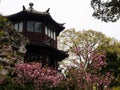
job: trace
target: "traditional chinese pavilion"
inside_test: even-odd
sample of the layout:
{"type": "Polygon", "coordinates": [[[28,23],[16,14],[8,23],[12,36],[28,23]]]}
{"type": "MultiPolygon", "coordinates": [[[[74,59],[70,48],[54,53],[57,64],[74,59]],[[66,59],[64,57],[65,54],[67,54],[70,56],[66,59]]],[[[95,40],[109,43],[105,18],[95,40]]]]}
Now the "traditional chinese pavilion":
{"type": "Polygon", "coordinates": [[[26,9],[24,5],[23,8],[23,10],[17,13],[10,15],[6,16],[13,24],[16,30],[21,33],[25,36],[30,40],[30,43],[26,46],[27,50],[27,52],[25,56],[25,62],[33,61],[42,62],[44,66],[45,65],[51,66],[53,67],[57,67],[58,65],[58,61],[62,61],[64,58],[68,57],[68,54],[67,54],[63,51],[57,49],[57,37],[59,34],[65,27],[63,26],[64,24],[57,23],[51,16],[49,12],[49,9],[44,12],[41,12],[34,10],[33,5],[33,3],[30,3],[29,6],[30,6],[29,9],[26,9]]]}

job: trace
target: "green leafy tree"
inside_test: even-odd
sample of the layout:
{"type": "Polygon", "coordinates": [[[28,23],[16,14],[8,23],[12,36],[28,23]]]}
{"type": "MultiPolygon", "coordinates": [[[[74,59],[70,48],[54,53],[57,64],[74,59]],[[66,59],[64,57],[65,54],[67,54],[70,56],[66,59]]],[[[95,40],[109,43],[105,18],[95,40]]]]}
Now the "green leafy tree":
{"type": "Polygon", "coordinates": [[[91,0],[91,6],[94,10],[93,16],[97,18],[97,19],[101,19],[101,20],[106,22],[110,21],[114,22],[118,20],[120,17],[120,0],[91,0]]]}
{"type": "Polygon", "coordinates": [[[115,87],[120,85],[120,72],[119,74],[120,70],[120,42],[119,42],[115,40],[115,42],[113,39],[113,43],[110,43],[112,44],[108,47],[103,49],[106,51],[106,58],[107,66],[103,68],[102,68],[101,72],[103,73],[108,71],[112,73],[114,77],[113,81],[111,83],[111,87],[115,86],[113,87],[115,87]]]}
{"type": "Polygon", "coordinates": [[[74,53],[74,49],[79,48],[77,49],[82,48],[80,53],[83,54],[77,57],[77,59],[78,57],[80,61],[83,59],[87,60],[89,56],[89,54],[92,52],[96,52],[97,50],[95,49],[99,46],[103,46],[106,47],[110,44],[111,40],[112,39],[106,36],[100,32],[95,31],[91,30],[85,31],[86,30],[80,31],[78,31],[78,32],[73,29],[70,29],[66,30],[60,34],[60,36],[58,38],[59,42],[58,43],[58,47],[63,50],[66,51],[68,51],[70,53],[74,53]]]}
{"type": "Polygon", "coordinates": [[[63,50],[68,52],[70,55],[70,57],[65,60],[74,62],[74,60],[76,60],[80,62],[84,60],[85,60],[84,66],[88,66],[88,65],[90,62],[90,54],[92,53],[103,52],[103,49],[99,49],[98,51],[98,47],[104,48],[109,47],[109,46],[111,42],[111,38],[110,38],[106,36],[100,32],[95,31],[91,30],[85,31],[86,30],[82,31],[75,31],[75,29],[70,29],[66,30],[60,34],[60,36],[58,38],[59,42],[58,43],[58,47],[63,50]]]}
{"type": "MultiPolygon", "coordinates": [[[[100,32],[95,31],[91,30],[84,31],[86,30],[80,31],[75,31],[75,29],[68,29],[70,30],[66,30],[62,33],[61,34],[58,39],[59,40],[59,44],[62,49],[63,47],[63,50],[67,50],[71,55],[72,53],[71,60],[69,57],[68,60],[70,59],[72,63],[71,67],[76,67],[74,68],[78,70],[74,72],[72,76],[73,80],[71,82],[73,81],[74,82],[73,84],[77,83],[76,82],[76,80],[82,81],[79,86],[82,88],[88,88],[86,87],[81,87],[82,86],[87,86],[86,82],[87,78],[89,82],[89,80],[93,82],[91,82],[87,85],[94,85],[102,87],[105,85],[107,86],[108,81],[110,81],[110,79],[112,79],[111,75],[109,74],[109,71],[104,72],[106,73],[101,73],[101,68],[106,66],[106,62],[104,56],[104,49],[97,49],[101,47],[104,48],[109,47],[110,44],[112,39],[106,36],[100,32]],[[85,81],[85,78],[81,78],[87,75],[85,81]],[[79,77],[79,79],[74,79],[77,77],[79,77]],[[110,76],[108,75],[110,75],[111,78],[107,78],[110,76]],[[106,79],[107,81],[103,83],[106,79]],[[104,77],[107,76],[107,73],[108,77],[104,77]],[[96,77],[97,79],[95,79],[96,77]],[[79,62],[76,62],[77,61],[79,62]],[[95,78],[92,78],[93,77],[95,78]],[[98,80],[98,83],[97,81],[98,80]]],[[[69,64],[68,67],[68,72],[72,70],[69,70],[70,66],[69,64]]],[[[102,89],[103,88],[99,89],[102,90],[102,89]]],[[[66,66],[65,64],[64,66],[66,66]]]]}
{"type": "MultiPolygon", "coordinates": [[[[119,56],[120,51],[119,46],[120,48],[120,41],[119,43],[116,39],[110,38],[106,36],[100,32],[95,31],[91,30],[85,31],[78,31],[78,32],[73,29],[68,29],[70,30],[65,30],[65,31],[61,33],[58,39],[59,41],[58,45],[60,46],[58,47],[66,51],[67,51],[71,54],[72,52],[72,58],[68,58],[68,60],[71,60],[73,64],[75,59],[76,59],[80,61],[81,63],[84,59],[85,61],[83,66],[86,67],[84,68],[89,67],[90,64],[91,64],[90,57],[91,53],[99,53],[103,51],[106,53],[106,57],[105,59],[107,63],[108,63],[106,67],[105,67],[100,70],[101,74],[103,74],[103,75],[107,72],[113,73],[111,74],[115,77],[112,83],[111,82],[111,87],[115,86],[115,85],[119,84],[119,80],[120,74],[119,76],[120,67],[119,69],[120,61],[120,54],[119,56]],[[74,58],[75,57],[77,58],[74,58]]],[[[89,70],[91,68],[88,68],[88,69],[89,70]]],[[[63,62],[62,64],[64,64],[63,62]]]]}

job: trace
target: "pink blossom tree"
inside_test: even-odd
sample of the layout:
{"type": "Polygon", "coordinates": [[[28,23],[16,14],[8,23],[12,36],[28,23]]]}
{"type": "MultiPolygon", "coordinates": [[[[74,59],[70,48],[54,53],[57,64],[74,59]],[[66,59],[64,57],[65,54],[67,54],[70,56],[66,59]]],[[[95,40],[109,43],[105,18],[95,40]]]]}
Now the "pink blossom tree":
{"type": "Polygon", "coordinates": [[[25,85],[27,84],[31,84],[35,89],[36,90],[46,89],[53,88],[57,87],[63,78],[63,75],[59,73],[57,73],[59,72],[50,68],[43,68],[41,64],[39,63],[34,62],[32,63],[16,64],[16,70],[13,72],[16,73],[17,76],[14,78],[14,82],[20,84],[21,84],[21,83],[25,85]]]}
{"type": "Polygon", "coordinates": [[[89,60],[91,61],[85,65],[85,62],[87,61],[82,61],[78,63],[79,62],[74,62],[74,65],[78,65],[74,67],[73,65],[72,67],[66,66],[67,70],[66,71],[66,84],[69,88],[73,88],[79,90],[87,90],[85,89],[93,90],[93,86],[99,89],[99,90],[103,90],[104,87],[108,87],[108,89],[111,82],[114,78],[112,74],[109,72],[102,73],[101,70],[103,66],[104,68],[107,64],[105,60],[105,56],[104,53],[96,53],[93,55],[92,53],[89,60]]]}
{"type": "Polygon", "coordinates": [[[95,31],[91,30],[85,31],[78,31],[78,32],[73,29],[70,30],[67,30],[62,33],[61,34],[59,38],[60,40],[62,41],[58,43],[63,45],[65,47],[62,49],[66,50],[74,56],[71,56],[76,58],[72,59],[71,58],[72,65],[69,64],[68,66],[64,65],[63,66],[67,68],[66,73],[67,71],[67,76],[69,79],[68,81],[70,82],[69,85],[77,86],[77,89],[80,88],[83,90],[87,88],[92,89],[93,86],[100,87],[101,87],[101,90],[104,88],[102,87],[109,87],[110,83],[113,78],[112,74],[108,71],[103,73],[101,70],[104,66],[105,68],[107,64],[106,61],[106,54],[104,50],[104,48],[109,47],[110,43],[111,45],[112,39],[108,37],[107,37],[103,34],[100,32],[95,31]],[[101,49],[97,49],[100,47],[102,47],[101,49]]]}

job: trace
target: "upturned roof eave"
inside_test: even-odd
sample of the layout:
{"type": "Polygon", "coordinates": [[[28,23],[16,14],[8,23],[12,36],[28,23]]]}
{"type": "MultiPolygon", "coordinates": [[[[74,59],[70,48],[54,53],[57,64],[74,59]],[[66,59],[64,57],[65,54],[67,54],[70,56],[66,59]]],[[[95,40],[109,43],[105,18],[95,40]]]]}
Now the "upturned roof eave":
{"type": "Polygon", "coordinates": [[[55,25],[57,26],[60,31],[61,31],[66,28],[63,26],[65,24],[61,23],[61,24],[57,22],[53,19],[48,11],[48,10],[44,12],[39,12],[35,10],[25,9],[27,10],[23,10],[14,14],[9,15],[5,16],[5,17],[9,19],[18,18],[24,14],[29,15],[36,15],[40,17],[43,16],[45,18],[46,16],[48,20],[49,19],[48,21],[50,21],[55,25]]]}
{"type": "Polygon", "coordinates": [[[39,42],[32,42],[27,45],[28,47],[36,47],[39,48],[40,50],[43,49],[49,51],[55,54],[57,57],[59,57],[59,60],[58,61],[61,61],[66,58],[70,55],[66,53],[65,51],[60,50],[49,45],[44,43],[39,43],[39,42]],[[42,48],[40,49],[40,48],[42,48]]]}

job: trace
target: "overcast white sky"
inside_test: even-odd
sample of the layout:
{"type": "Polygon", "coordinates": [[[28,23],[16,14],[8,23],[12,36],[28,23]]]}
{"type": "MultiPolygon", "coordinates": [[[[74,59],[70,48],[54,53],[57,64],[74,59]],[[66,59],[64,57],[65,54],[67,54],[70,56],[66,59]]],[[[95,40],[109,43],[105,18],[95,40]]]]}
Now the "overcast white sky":
{"type": "Polygon", "coordinates": [[[50,13],[54,20],[60,23],[67,23],[64,26],[67,28],[65,29],[74,28],[77,30],[88,30],[90,29],[102,32],[103,33],[110,37],[113,37],[119,40],[120,40],[120,29],[119,31],[120,25],[120,20],[114,23],[109,22],[109,23],[102,22],[99,20],[95,19],[92,15],[93,10],[92,9],[90,6],[90,0],[1,0],[0,5],[0,13],[2,13],[4,15],[8,15],[13,14],[22,10],[22,8],[23,4],[26,8],[29,8],[29,2],[33,2],[34,3],[34,7],[33,8],[38,11],[44,11],[50,8],[50,13]]]}

